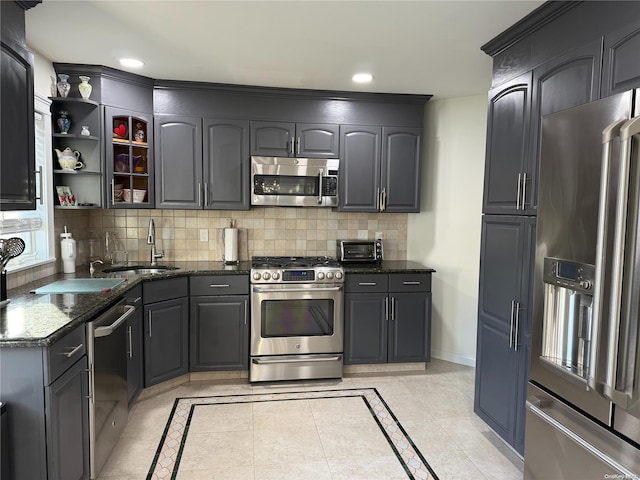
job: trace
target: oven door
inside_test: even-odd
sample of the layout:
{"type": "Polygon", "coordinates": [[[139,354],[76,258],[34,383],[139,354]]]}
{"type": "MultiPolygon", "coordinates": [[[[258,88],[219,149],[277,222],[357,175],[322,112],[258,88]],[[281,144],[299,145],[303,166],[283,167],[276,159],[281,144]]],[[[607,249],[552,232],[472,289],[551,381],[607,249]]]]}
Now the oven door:
{"type": "Polygon", "coordinates": [[[297,355],[327,353],[343,353],[343,287],[326,285],[279,284],[277,285],[254,285],[252,290],[251,307],[251,356],[280,355],[297,355]]]}

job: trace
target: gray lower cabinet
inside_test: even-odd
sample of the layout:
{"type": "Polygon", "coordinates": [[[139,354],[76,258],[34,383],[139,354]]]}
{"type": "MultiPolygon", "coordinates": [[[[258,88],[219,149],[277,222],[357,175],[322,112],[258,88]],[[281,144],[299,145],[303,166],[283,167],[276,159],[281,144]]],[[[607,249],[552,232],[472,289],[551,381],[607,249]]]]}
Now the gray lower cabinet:
{"type": "Polygon", "coordinates": [[[424,362],[430,360],[431,302],[431,274],[410,274],[347,274],[345,284],[345,345],[344,364],[390,363],[401,362],[424,362]]]}
{"type": "Polygon", "coordinates": [[[251,121],[251,155],[265,156],[313,158],[338,158],[339,152],[339,126],[334,124],[299,123],[287,122],[257,121],[251,121]]]}
{"type": "Polygon", "coordinates": [[[89,462],[89,385],[84,324],[80,326],[49,347],[26,347],[0,348],[0,390],[3,402],[7,403],[7,421],[9,445],[9,457],[1,461],[9,460],[10,480],[30,480],[37,479],[60,480],[73,480],[88,479],[90,475],[89,462]]]}
{"type": "Polygon", "coordinates": [[[143,341],[143,328],[142,321],[143,317],[142,300],[142,287],[138,286],[132,290],[127,295],[127,304],[137,307],[134,314],[127,319],[126,330],[127,328],[127,344],[126,348],[127,356],[127,374],[128,396],[128,404],[130,408],[143,387],[144,372],[143,365],[144,358],[143,341]]]}
{"type": "Polygon", "coordinates": [[[144,282],[143,287],[144,312],[143,316],[144,330],[144,386],[148,387],[188,372],[188,290],[187,277],[144,282]]]}
{"type": "Polygon", "coordinates": [[[249,121],[240,120],[164,115],[155,117],[155,160],[156,208],[205,209],[223,209],[248,210],[250,205],[250,188],[249,121]]]}
{"type": "Polygon", "coordinates": [[[524,442],[525,399],[528,370],[530,335],[529,318],[530,288],[533,272],[535,241],[535,217],[513,216],[487,216],[483,218],[482,233],[476,368],[474,411],[499,435],[519,452],[523,454],[524,442]]]}
{"type": "Polygon", "coordinates": [[[249,282],[247,275],[221,275],[217,276],[195,276],[190,278],[191,297],[190,302],[190,354],[189,371],[229,370],[248,369],[249,326],[248,321],[249,282]]]}
{"type": "Polygon", "coordinates": [[[422,145],[422,129],[417,128],[386,126],[385,127],[342,125],[340,129],[340,168],[339,209],[343,211],[412,213],[420,211],[420,180],[422,145]]]}

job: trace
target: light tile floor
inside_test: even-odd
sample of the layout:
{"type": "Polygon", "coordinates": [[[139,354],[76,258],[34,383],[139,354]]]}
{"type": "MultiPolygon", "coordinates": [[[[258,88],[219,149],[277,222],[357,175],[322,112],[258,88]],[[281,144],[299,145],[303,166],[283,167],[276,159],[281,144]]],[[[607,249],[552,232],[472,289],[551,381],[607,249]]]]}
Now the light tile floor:
{"type": "MultiPolygon", "coordinates": [[[[458,479],[522,479],[523,463],[473,412],[474,369],[439,360],[432,360],[422,372],[348,374],[341,380],[283,382],[251,385],[245,380],[193,381],[178,385],[163,393],[138,401],[131,411],[128,425],[100,475],[100,480],[129,480],[146,478],[176,397],[231,395],[347,388],[376,388],[422,454],[441,480],[458,479]]],[[[362,410],[362,402],[355,399],[318,399],[302,401],[220,405],[207,409],[199,406],[195,411],[179,467],[178,480],[269,480],[306,479],[311,480],[402,479],[407,478],[377,427],[362,410]],[[294,439],[284,450],[279,439],[294,439]],[[294,453],[291,445],[301,446],[294,453]]]]}

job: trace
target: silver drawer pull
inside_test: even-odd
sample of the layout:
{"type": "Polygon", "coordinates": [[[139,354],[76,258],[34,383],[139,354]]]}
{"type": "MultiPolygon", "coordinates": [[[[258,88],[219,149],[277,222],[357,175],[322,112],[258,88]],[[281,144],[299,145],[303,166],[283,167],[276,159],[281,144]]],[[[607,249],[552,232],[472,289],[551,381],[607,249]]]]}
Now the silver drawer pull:
{"type": "Polygon", "coordinates": [[[68,358],[70,358],[85,345],[81,343],[82,344],[80,344],[67,353],[62,353],[59,355],[63,355],[67,357],[68,358]]]}
{"type": "Polygon", "coordinates": [[[135,304],[139,303],[142,299],[141,295],[140,297],[134,298],[127,298],[127,302],[131,304],[135,304]]]}
{"type": "Polygon", "coordinates": [[[419,285],[422,283],[419,281],[403,281],[403,285],[419,285]]]}
{"type": "Polygon", "coordinates": [[[358,285],[361,286],[375,286],[378,284],[375,282],[359,282],[358,285]]]}
{"type": "Polygon", "coordinates": [[[209,287],[212,288],[227,288],[231,286],[228,284],[210,284],[209,287]]]}

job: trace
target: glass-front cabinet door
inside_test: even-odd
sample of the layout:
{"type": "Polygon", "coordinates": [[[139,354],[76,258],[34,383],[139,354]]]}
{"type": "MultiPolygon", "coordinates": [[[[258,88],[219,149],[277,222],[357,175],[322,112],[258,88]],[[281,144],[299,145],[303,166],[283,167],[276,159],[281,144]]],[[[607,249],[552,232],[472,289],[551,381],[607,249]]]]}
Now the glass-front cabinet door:
{"type": "Polygon", "coordinates": [[[109,107],[105,107],[106,143],[107,203],[108,208],[154,208],[155,202],[153,184],[153,157],[152,153],[153,137],[153,126],[152,115],[109,107]]]}

